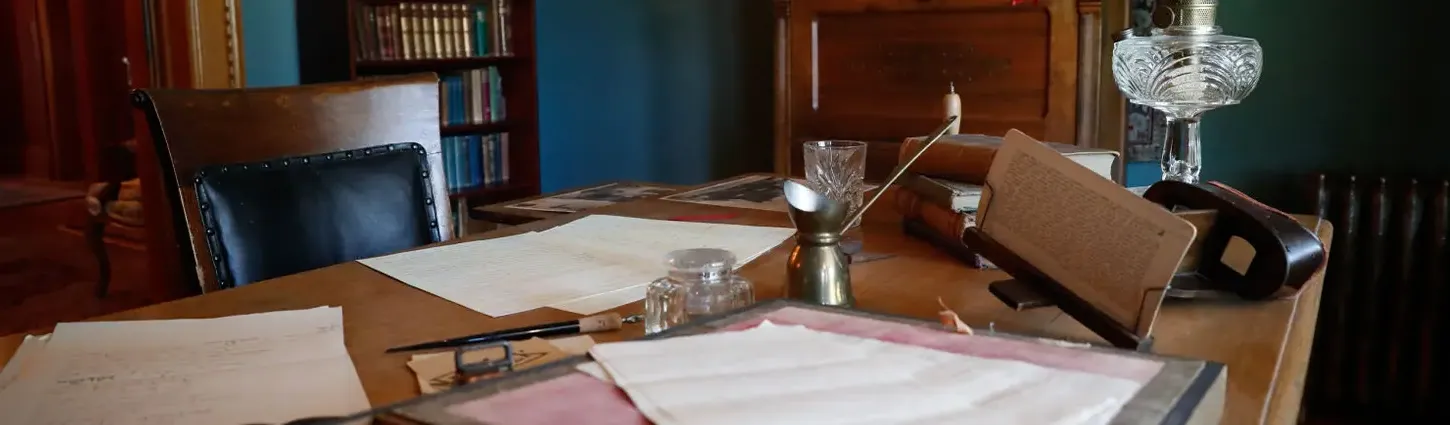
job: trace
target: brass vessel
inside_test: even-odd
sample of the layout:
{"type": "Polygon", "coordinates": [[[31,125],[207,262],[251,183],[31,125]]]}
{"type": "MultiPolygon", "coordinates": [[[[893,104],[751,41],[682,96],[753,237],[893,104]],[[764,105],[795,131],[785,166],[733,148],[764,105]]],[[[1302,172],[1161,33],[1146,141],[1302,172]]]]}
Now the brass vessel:
{"type": "Polygon", "coordinates": [[[950,116],[942,126],[935,131],[930,139],[903,164],[899,165],[891,177],[882,184],[871,198],[849,217],[846,205],[828,198],[804,185],[792,180],[786,180],[783,189],[789,209],[789,217],[797,230],[796,243],[788,259],[786,297],[829,306],[854,307],[849,266],[851,258],[841,249],[840,242],[847,223],[855,222],[899,179],[916,159],[945,134],[958,117],[950,116]]]}

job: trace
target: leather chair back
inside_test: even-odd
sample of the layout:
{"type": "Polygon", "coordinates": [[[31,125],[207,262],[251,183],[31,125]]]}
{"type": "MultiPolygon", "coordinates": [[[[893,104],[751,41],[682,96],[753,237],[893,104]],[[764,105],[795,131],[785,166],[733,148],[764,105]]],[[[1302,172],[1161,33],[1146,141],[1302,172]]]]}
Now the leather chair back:
{"type": "Polygon", "coordinates": [[[368,80],[273,88],[202,90],[147,89],[133,92],[133,102],[147,115],[161,173],[161,186],[171,206],[177,249],[196,271],[196,283],[204,293],[451,239],[453,235],[440,146],[437,76],[429,73],[368,80]]]}

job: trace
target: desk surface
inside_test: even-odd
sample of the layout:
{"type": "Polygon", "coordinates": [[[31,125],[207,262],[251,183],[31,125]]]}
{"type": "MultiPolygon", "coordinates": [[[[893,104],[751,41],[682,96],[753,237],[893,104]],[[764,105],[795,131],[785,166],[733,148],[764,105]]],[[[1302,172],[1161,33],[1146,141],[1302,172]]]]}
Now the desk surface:
{"type": "MultiPolygon", "coordinates": [[[[330,305],[343,307],[346,343],[371,403],[378,406],[418,396],[416,382],[405,364],[410,354],[384,354],[385,348],[466,334],[576,318],[574,314],[546,308],[493,319],[393,280],[358,263],[351,262],[241,287],[95,318],[99,320],[201,318],[330,305]]],[[[1322,272],[1296,299],[1257,303],[1233,302],[1170,303],[1164,306],[1154,330],[1157,353],[1218,361],[1228,365],[1229,375],[1224,424],[1293,424],[1297,417],[1322,287],[1322,272]]],[[[863,222],[866,252],[895,254],[892,258],[852,266],[854,289],[860,309],[911,316],[936,321],[938,296],[973,326],[983,327],[992,322],[1001,331],[1101,341],[1080,324],[1053,308],[1014,313],[987,292],[987,283],[1007,277],[1001,272],[970,269],[901,232],[898,218],[887,203],[874,208],[863,222]]],[[[779,298],[784,284],[786,256],[791,245],[788,241],[741,269],[756,284],[758,298],[779,298]]],[[[589,213],[654,218],[720,212],[720,207],[656,200],[643,200],[600,208],[589,213]]],[[[470,237],[462,240],[485,239],[552,227],[583,216],[575,213],[470,237]]],[[[732,208],[741,215],[730,222],[744,224],[790,226],[785,213],[732,208]]],[[[621,331],[593,335],[601,343],[642,336],[640,325],[628,325],[621,331]]],[[[18,334],[0,338],[0,362],[8,361],[24,335],[18,334]]],[[[618,309],[623,315],[642,312],[642,301],[618,309]]],[[[1331,232],[1326,222],[1317,229],[1327,246],[1331,232]]]]}

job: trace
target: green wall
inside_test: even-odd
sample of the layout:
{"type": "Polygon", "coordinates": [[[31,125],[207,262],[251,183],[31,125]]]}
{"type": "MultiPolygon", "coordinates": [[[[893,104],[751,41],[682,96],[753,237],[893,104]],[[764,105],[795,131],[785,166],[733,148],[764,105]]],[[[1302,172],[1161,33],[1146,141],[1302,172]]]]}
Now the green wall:
{"type": "Polygon", "coordinates": [[[1305,196],[1305,177],[1321,171],[1353,172],[1365,175],[1443,175],[1450,162],[1450,146],[1430,137],[1429,97],[1435,89],[1444,94],[1444,84],[1425,68],[1443,66],[1412,62],[1433,39],[1419,37],[1431,14],[1407,12],[1411,8],[1344,0],[1223,0],[1218,20],[1228,34],[1257,38],[1265,52],[1264,71],[1259,86],[1242,104],[1206,113],[1203,123],[1205,179],[1221,180],[1275,205],[1292,207],[1305,196]]]}

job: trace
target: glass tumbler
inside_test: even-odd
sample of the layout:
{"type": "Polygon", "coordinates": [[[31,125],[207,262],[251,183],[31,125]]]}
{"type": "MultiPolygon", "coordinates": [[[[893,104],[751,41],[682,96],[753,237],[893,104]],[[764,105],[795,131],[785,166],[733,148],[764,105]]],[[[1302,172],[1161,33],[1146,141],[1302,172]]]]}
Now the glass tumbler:
{"type": "MultiPolygon", "coordinates": [[[[848,207],[848,217],[856,214],[864,202],[865,185],[864,180],[867,150],[867,143],[859,141],[848,141],[831,140],[806,142],[803,146],[803,155],[807,185],[828,198],[844,204],[848,207]]],[[[851,255],[860,251],[862,243],[859,219],[847,224],[843,232],[841,245],[846,254],[851,255]]]]}
{"type": "Polygon", "coordinates": [[[715,248],[696,248],[672,251],[666,255],[665,262],[668,271],[666,276],[656,280],[648,286],[645,301],[645,333],[651,334],[688,322],[694,317],[717,314],[754,304],[753,283],[735,274],[736,257],[729,251],[715,248]]]}

